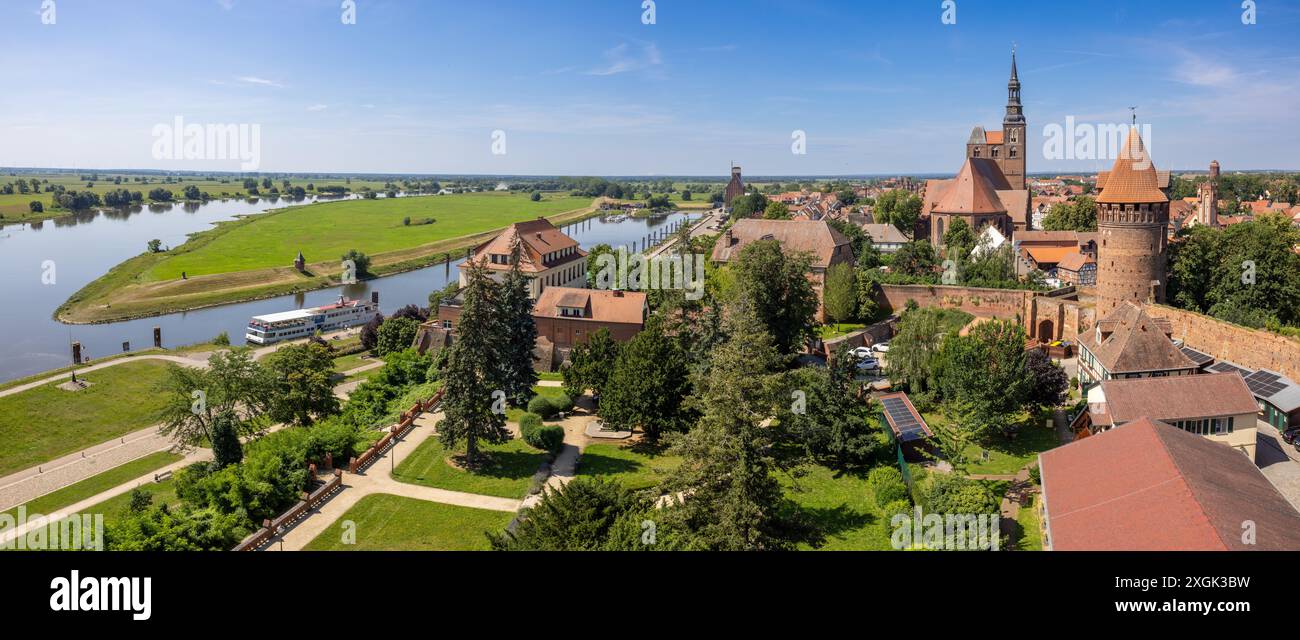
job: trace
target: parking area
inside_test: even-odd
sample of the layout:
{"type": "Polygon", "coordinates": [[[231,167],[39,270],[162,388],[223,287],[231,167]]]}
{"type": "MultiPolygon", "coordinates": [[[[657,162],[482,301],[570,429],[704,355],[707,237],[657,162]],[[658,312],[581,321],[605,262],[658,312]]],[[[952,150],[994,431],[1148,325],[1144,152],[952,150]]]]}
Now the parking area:
{"type": "Polygon", "coordinates": [[[1262,472],[1294,507],[1300,510],[1300,453],[1295,450],[1293,446],[1284,442],[1275,428],[1264,422],[1259,422],[1257,432],[1256,463],[1262,472]]]}

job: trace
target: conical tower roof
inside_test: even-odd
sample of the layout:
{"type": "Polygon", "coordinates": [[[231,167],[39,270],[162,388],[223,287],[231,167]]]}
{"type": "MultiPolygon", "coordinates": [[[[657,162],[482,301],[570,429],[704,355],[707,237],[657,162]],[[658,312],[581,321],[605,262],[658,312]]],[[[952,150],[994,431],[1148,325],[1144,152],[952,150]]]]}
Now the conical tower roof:
{"type": "Polygon", "coordinates": [[[932,212],[948,214],[972,214],[1007,213],[994,187],[973,167],[972,160],[968,158],[952,182],[932,209],[932,212]]]}
{"type": "Polygon", "coordinates": [[[1136,126],[1132,126],[1117,159],[1107,177],[1102,191],[1097,199],[1098,203],[1119,204],[1133,204],[1167,202],[1168,198],[1160,189],[1157,173],[1136,126]]]}

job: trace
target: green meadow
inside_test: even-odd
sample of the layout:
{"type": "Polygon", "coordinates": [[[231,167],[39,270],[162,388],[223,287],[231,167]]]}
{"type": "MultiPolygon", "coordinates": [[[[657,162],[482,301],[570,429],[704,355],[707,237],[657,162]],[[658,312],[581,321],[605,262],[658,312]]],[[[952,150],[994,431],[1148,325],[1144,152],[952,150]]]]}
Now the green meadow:
{"type": "Polygon", "coordinates": [[[550,194],[537,203],[520,194],[476,193],[389,199],[339,201],[295,207],[256,216],[250,223],[233,225],[230,230],[191,250],[186,244],[175,249],[144,273],[144,280],[167,280],[181,277],[182,271],[193,276],[289,266],[300,249],[308,262],[338,262],[343,254],[353,248],[372,256],[499,228],[517,222],[588,207],[592,199],[550,194]],[[435,220],[430,224],[422,224],[428,218],[435,220]],[[411,225],[403,224],[409,216],[411,225]]]}

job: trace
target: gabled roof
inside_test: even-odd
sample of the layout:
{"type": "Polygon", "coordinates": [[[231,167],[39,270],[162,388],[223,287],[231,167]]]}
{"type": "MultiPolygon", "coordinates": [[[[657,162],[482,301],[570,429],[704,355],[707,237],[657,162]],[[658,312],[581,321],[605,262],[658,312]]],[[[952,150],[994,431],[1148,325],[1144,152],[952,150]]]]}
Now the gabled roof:
{"type": "Polygon", "coordinates": [[[1095,260],[1091,255],[1083,254],[1076,252],[1070,252],[1060,259],[1057,265],[1058,269],[1074,272],[1078,271],[1088,264],[1095,264],[1095,260]]]}
{"type": "Polygon", "coordinates": [[[619,291],[596,289],[587,289],[553,286],[545,289],[539,297],[533,312],[533,316],[573,319],[577,318],[562,316],[559,310],[561,307],[583,309],[583,319],[601,322],[635,324],[644,323],[647,296],[645,292],[619,291]]]}
{"type": "Polygon", "coordinates": [[[514,245],[517,241],[521,246],[520,258],[521,270],[525,272],[542,272],[558,263],[546,264],[544,260],[546,255],[560,250],[572,248],[574,252],[574,259],[585,256],[586,252],[580,249],[578,242],[565,234],[544,218],[512,224],[494,238],[476,247],[472,257],[489,269],[508,270],[511,266],[493,263],[486,257],[490,254],[503,255],[511,255],[514,245]]]}
{"type": "Polygon", "coordinates": [[[878,223],[869,223],[861,225],[863,230],[871,239],[874,244],[889,244],[904,243],[909,242],[907,238],[894,224],[878,223]]]}
{"type": "MultiPolygon", "coordinates": [[[[1134,204],[1167,202],[1168,198],[1160,187],[1160,179],[1136,127],[1131,127],[1126,140],[1110,172],[1106,175],[1101,193],[1096,202],[1114,204],[1134,204]]],[[[1103,180],[1099,175],[1099,187],[1103,180]]]]}
{"type": "Polygon", "coordinates": [[[1254,397],[1241,375],[1235,372],[1174,376],[1103,380],[1101,384],[1107,405],[1106,412],[1114,422],[1123,423],[1146,416],[1166,422],[1224,416],[1253,415],[1259,410],[1254,397]]]}
{"type": "Polygon", "coordinates": [[[1126,301],[1111,313],[1079,337],[1080,343],[1089,350],[1106,369],[1112,373],[1192,369],[1197,367],[1170,339],[1171,327],[1168,318],[1152,318],[1143,309],[1131,301],[1126,301]]]}
{"type": "Polygon", "coordinates": [[[1278,492],[1247,456],[1228,446],[1144,417],[1135,421],[1040,454],[1040,467],[1049,538],[1053,550],[1300,550],[1300,514],[1278,492]],[[1253,520],[1257,534],[1254,545],[1242,541],[1242,523],[1253,520]]]}
{"type": "MultiPolygon", "coordinates": [[[[947,186],[931,212],[936,213],[970,215],[977,214],[1006,213],[1007,209],[1002,203],[997,194],[997,186],[990,180],[987,165],[992,164],[996,171],[996,164],[978,159],[967,159],[951,183],[947,186]]],[[[999,169],[995,175],[1002,175],[999,169]]]]}
{"type": "Polygon", "coordinates": [[[736,221],[728,231],[721,234],[716,242],[711,259],[716,262],[727,262],[737,257],[742,249],[752,242],[764,239],[776,239],[785,252],[805,252],[812,255],[812,266],[824,269],[837,262],[854,260],[849,240],[823,220],[816,221],[802,220],[773,220],[744,218],[736,221]]]}

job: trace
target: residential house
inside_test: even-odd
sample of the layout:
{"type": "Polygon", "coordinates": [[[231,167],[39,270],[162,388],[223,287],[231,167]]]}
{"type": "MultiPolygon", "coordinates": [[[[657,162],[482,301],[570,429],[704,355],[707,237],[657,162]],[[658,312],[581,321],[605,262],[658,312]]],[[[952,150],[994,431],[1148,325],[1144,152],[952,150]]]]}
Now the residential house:
{"type": "Polygon", "coordinates": [[[1074,252],[1065,255],[1057,264],[1056,277],[1064,284],[1083,286],[1091,286],[1096,284],[1097,263],[1094,255],[1074,252]]]}
{"type": "Polygon", "coordinates": [[[820,304],[827,269],[836,264],[845,263],[854,266],[855,260],[850,241],[824,221],[740,219],[720,235],[716,242],[711,259],[715,264],[726,264],[737,258],[745,247],[754,242],[762,240],[776,240],[786,253],[804,253],[811,256],[811,271],[809,275],[819,299],[818,320],[825,320],[824,308],[820,304]]]}
{"type": "Polygon", "coordinates": [[[1255,398],[1239,372],[1181,376],[1104,380],[1088,396],[1091,435],[1111,429],[1144,417],[1151,418],[1229,446],[1246,454],[1251,460],[1255,460],[1257,407],[1255,398]]]}
{"type": "Polygon", "coordinates": [[[545,289],[552,286],[581,287],[586,284],[586,252],[580,248],[578,242],[566,235],[544,218],[513,224],[492,239],[474,248],[468,260],[460,265],[459,285],[464,288],[467,284],[467,275],[470,261],[482,265],[494,280],[501,281],[511,269],[511,259],[515,246],[519,248],[520,269],[529,280],[529,295],[536,301],[545,289]]]}
{"type": "Polygon", "coordinates": [[[1097,322],[1094,327],[1079,336],[1079,384],[1086,391],[1102,381],[1117,378],[1136,378],[1193,375],[1198,372],[1198,365],[1185,354],[1171,339],[1172,328],[1168,318],[1152,318],[1136,303],[1125,301],[1110,314],[1097,322]]]}
{"type": "Polygon", "coordinates": [[[873,246],[882,253],[894,253],[900,249],[908,242],[908,238],[894,224],[876,223],[861,224],[862,229],[870,238],[873,246]]]}

